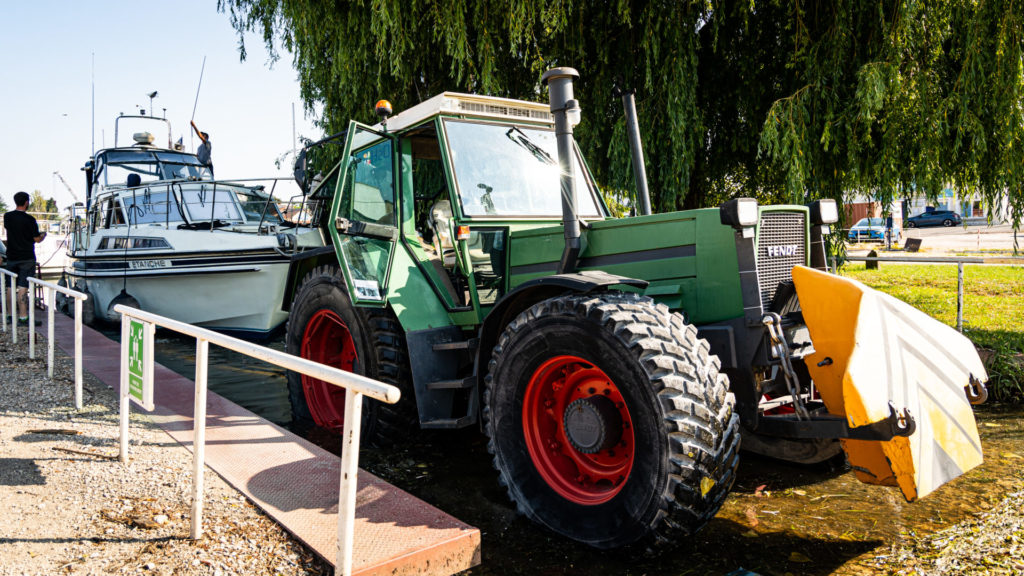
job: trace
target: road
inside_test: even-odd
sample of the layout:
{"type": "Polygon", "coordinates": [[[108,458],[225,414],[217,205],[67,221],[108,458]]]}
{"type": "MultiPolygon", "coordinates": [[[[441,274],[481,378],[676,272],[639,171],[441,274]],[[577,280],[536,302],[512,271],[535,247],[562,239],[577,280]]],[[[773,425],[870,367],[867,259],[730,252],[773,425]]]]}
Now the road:
{"type": "MultiPolygon", "coordinates": [[[[903,238],[922,238],[921,251],[932,256],[962,254],[966,252],[977,252],[981,255],[995,251],[1012,251],[1014,246],[1014,232],[1011,226],[1007,225],[988,226],[984,224],[966,226],[911,228],[903,229],[903,238]]],[[[871,247],[873,243],[853,244],[850,251],[854,252],[871,247]]],[[[1024,231],[1018,231],[1017,236],[1020,250],[1024,250],[1024,231]]]]}

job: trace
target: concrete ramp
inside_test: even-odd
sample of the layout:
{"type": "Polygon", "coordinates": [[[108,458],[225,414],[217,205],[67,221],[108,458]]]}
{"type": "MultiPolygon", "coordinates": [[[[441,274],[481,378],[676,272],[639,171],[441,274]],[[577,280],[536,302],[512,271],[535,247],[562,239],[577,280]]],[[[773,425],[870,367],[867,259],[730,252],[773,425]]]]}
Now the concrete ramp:
{"type": "MultiPolygon", "coordinates": [[[[205,464],[332,565],[337,555],[337,509],[339,489],[340,458],[216,394],[208,392],[205,464]]],[[[450,575],[480,564],[480,531],[360,469],[358,482],[353,575],[450,575]]],[[[191,451],[192,445],[194,382],[156,363],[154,370],[154,420],[172,437],[191,451]]],[[[90,328],[83,327],[83,368],[115,390],[119,388],[119,344],[90,328]]],[[[54,333],[59,347],[73,357],[73,319],[57,314],[54,333]]],[[[131,410],[141,410],[133,402],[131,410]]]]}

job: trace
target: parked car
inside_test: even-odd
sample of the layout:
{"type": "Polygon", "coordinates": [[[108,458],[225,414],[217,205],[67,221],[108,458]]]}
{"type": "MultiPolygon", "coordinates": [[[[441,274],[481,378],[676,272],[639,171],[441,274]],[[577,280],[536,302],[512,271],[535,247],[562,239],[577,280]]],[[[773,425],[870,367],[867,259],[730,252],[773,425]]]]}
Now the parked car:
{"type": "Polygon", "coordinates": [[[907,218],[905,222],[906,227],[911,228],[918,227],[943,225],[941,226],[949,227],[962,224],[963,220],[961,216],[956,212],[948,210],[936,210],[926,212],[907,218]]]}
{"type": "MultiPolygon", "coordinates": [[[[885,238],[886,227],[885,222],[885,218],[863,218],[848,230],[848,239],[853,242],[866,241],[876,241],[883,242],[885,238]]],[[[892,230],[892,242],[898,243],[901,235],[899,229],[894,227],[892,230]]]]}

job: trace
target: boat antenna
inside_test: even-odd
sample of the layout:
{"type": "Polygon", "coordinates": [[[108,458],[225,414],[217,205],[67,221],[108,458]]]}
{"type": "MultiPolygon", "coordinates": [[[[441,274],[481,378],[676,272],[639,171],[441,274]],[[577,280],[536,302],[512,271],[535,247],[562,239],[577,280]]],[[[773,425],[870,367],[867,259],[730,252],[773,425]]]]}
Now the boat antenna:
{"type": "MultiPolygon", "coordinates": [[[[205,69],[205,65],[206,57],[204,54],[199,80],[197,87],[197,91],[195,99],[194,104],[192,115],[189,122],[193,122],[195,115],[203,76],[205,69]]],[[[194,151],[194,142],[190,134],[190,145],[194,151]]]]}
{"type": "Polygon", "coordinates": [[[92,121],[91,130],[91,138],[92,154],[95,155],[95,54],[93,51],[92,56],[91,89],[91,123],[92,121]]]}

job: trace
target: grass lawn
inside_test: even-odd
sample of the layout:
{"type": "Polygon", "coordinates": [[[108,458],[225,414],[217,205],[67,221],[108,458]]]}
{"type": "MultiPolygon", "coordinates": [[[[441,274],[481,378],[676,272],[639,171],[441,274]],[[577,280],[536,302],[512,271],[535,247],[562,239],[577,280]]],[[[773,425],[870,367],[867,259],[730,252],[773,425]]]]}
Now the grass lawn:
{"type": "MultiPolygon", "coordinates": [[[[1024,401],[1024,294],[1024,266],[964,265],[964,333],[979,347],[995,351],[995,356],[989,366],[990,390],[997,400],[1024,401]]],[[[912,265],[881,263],[878,270],[866,270],[862,263],[844,265],[841,273],[910,304],[949,325],[955,327],[957,299],[957,269],[955,265],[912,265]]]]}

